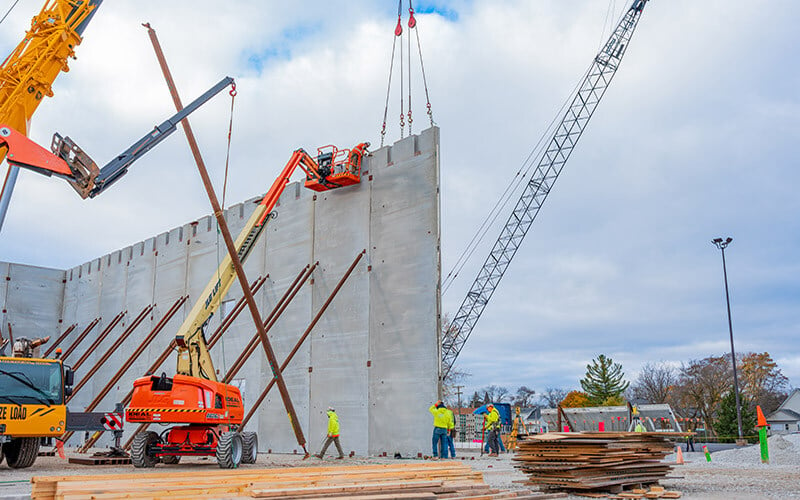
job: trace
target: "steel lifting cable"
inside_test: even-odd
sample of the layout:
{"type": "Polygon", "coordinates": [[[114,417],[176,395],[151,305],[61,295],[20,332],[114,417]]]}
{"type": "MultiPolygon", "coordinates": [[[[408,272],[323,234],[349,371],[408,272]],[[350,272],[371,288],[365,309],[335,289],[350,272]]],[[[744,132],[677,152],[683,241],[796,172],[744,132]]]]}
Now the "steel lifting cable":
{"type": "MultiPolygon", "coordinates": [[[[221,209],[224,213],[227,189],[231,145],[235,98],[238,94],[235,82],[233,82],[229,93],[231,100],[229,124],[229,128],[227,136],[227,146],[222,196],[222,200],[221,209]]],[[[221,278],[220,268],[221,262],[219,238],[220,233],[218,225],[216,241],[217,253],[217,279],[219,284],[221,278]]],[[[218,342],[221,344],[223,373],[227,372],[225,349],[225,341],[221,337],[218,342]]],[[[219,296],[220,320],[224,320],[221,309],[222,305],[222,297],[219,296]]],[[[227,401],[228,391],[228,386],[226,383],[225,390],[225,396],[227,401]]]]}
{"type": "Polygon", "coordinates": [[[535,164],[532,160],[539,157],[545,144],[544,140],[549,137],[551,132],[563,114],[567,106],[571,103],[581,84],[586,77],[590,69],[587,69],[567,96],[557,112],[532,149],[520,168],[516,173],[487,216],[442,282],[442,294],[446,293],[474,253],[503,210],[522,186],[535,164]]]}
{"type": "Polygon", "coordinates": [[[412,49],[411,31],[413,30],[416,38],[422,78],[426,101],[426,113],[429,118],[431,126],[435,125],[433,118],[432,109],[421,47],[419,32],[412,1],[409,0],[408,41],[407,70],[405,64],[403,43],[402,8],[403,1],[399,0],[397,23],[395,28],[385,102],[383,122],[381,129],[381,147],[383,147],[385,140],[388,111],[394,67],[394,62],[397,52],[398,39],[400,39],[400,52],[399,56],[400,64],[400,115],[399,115],[401,139],[405,137],[405,126],[407,120],[409,135],[412,135],[413,113],[413,102],[412,87],[413,77],[411,69],[412,49]],[[408,86],[408,101],[405,103],[405,88],[406,82],[408,86]],[[408,73],[407,82],[405,74],[406,70],[408,73]]]}
{"type": "Polygon", "coordinates": [[[416,38],[420,63],[421,71],[426,99],[426,112],[429,117],[431,126],[434,126],[434,122],[432,112],[432,107],[430,101],[425,69],[422,55],[421,46],[419,35],[419,31],[416,27],[416,20],[413,14],[414,13],[412,0],[409,0],[409,9],[410,13],[409,26],[410,30],[414,30],[416,38]]]}
{"type": "Polygon", "coordinates": [[[225,164],[223,188],[222,193],[222,202],[221,207],[224,211],[226,198],[228,177],[231,145],[232,131],[235,98],[237,94],[236,85],[233,81],[231,90],[229,92],[231,99],[229,127],[227,138],[227,147],[225,164]]]}
{"type": "Polygon", "coordinates": [[[407,119],[409,132],[409,136],[412,135],[412,124],[413,120],[412,113],[412,85],[411,62],[411,31],[416,25],[416,20],[415,20],[413,7],[411,4],[411,0],[409,0],[409,19],[408,23],[409,31],[407,39],[408,41],[408,104],[407,119]]]}
{"type": "MultiPolygon", "coordinates": [[[[396,46],[398,37],[402,34],[402,25],[401,21],[402,7],[402,0],[399,0],[398,9],[398,20],[393,39],[392,51],[389,74],[388,78],[386,98],[385,103],[385,107],[381,132],[381,147],[383,147],[385,138],[388,113],[389,100],[390,96],[391,84],[393,73],[393,65],[396,52],[396,46]]],[[[401,67],[402,65],[402,59],[401,61],[401,67]]]]}
{"type": "Polygon", "coordinates": [[[0,18],[0,25],[4,21],[13,10],[16,6],[19,1],[20,0],[15,0],[14,2],[2,18],[1,20],[0,18]]]}
{"type": "Polygon", "coordinates": [[[600,39],[598,45],[598,51],[601,49],[603,44],[606,39],[606,29],[609,25],[609,21],[613,21],[613,17],[616,12],[616,0],[609,0],[609,3],[606,12],[605,18],[602,29],[600,39]]]}
{"type": "MultiPolygon", "coordinates": [[[[398,34],[396,30],[396,34],[400,39],[400,108],[400,139],[404,139],[404,73],[403,54],[402,25],[398,23],[399,30],[398,34]]],[[[400,0],[400,11],[402,4],[402,0],[400,0]]],[[[409,72],[410,74],[410,67],[409,72]]]]}

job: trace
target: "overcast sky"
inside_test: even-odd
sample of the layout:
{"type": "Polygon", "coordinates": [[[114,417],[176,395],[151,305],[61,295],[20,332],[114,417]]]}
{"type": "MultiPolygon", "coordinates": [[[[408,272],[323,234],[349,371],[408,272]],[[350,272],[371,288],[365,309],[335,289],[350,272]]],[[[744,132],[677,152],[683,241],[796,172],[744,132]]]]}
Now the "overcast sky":
{"type": "MultiPolygon", "coordinates": [[[[718,236],[735,238],[726,252],[737,351],[769,351],[794,385],[800,385],[800,221],[798,144],[800,140],[800,71],[796,62],[800,3],[789,0],[754,2],[667,0],[649,2],[621,69],[460,357],[457,367],[471,373],[466,391],[487,385],[576,388],[589,360],[602,353],[621,363],[631,379],[645,362],[680,362],[730,351],[721,259],[710,240],[718,236]]],[[[69,74],[62,74],[33,119],[30,136],[47,147],[53,131],[68,135],[102,165],[172,113],[172,105],[142,22],[150,22],[157,31],[185,104],[228,74],[238,82],[228,199],[236,202],[261,194],[294,149],[329,144],[379,143],[397,2],[372,0],[283,2],[248,0],[106,0],[88,29],[69,74]]],[[[447,273],[591,61],[607,31],[610,6],[615,24],[628,0],[429,0],[415,4],[434,117],[441,130],[443,275],[447,273]]],[[[201,217],[211,211],[184,139],[177,133],[135,165],[125,179],[94,200],[83,201],[63,182],[22,171],[0,239],[0,260],[65,269],[201,217]]],[[[230,97],[221,94],[192,116],[192,124],[218,189],[222,186],[230,97]]],[[[444,312],[455,313],[500,229],[496,226],[443,299],[444,312]]],[[[0,53],[10,53],[43,1],[22,0],[0,27],[0,53]]],[[[423,92],[414,73],[415,133],[426,127],[423,92]]],[[[396,80],[389,112],[387,142],[399,139],[396,80]]]]}

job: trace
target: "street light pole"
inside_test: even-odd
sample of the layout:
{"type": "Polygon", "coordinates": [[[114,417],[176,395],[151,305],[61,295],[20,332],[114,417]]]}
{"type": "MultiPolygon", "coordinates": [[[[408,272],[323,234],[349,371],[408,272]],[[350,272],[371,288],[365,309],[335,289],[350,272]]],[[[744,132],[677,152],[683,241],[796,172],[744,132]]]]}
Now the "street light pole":
{"type": "Polygon", "coordinates": [[[455,386],[457,392],[458,406],[458,415],[460,432],[459,433],[459,439],[464,442],[465,438],[465,426],[462,425],[461,410],[462,407],[461,402],[461,393],[462,395],[461,389],[465,387],[462,385],[455,386]]]}
{"type": "Polygon", "coordinates": [[[729,237],[724,240],[721,238],[717,238],[711,241],[717,248],[721,250],[722,256],[725,288],[727,309],[731,349],[734,383],[735,399],[737,418],[738,434],[739,442],[743,441],[743,434],[741,413],[736,360],[734,345],[731,314],[725,255],[725,248],[732,242],[732,238],[729,237]]]}

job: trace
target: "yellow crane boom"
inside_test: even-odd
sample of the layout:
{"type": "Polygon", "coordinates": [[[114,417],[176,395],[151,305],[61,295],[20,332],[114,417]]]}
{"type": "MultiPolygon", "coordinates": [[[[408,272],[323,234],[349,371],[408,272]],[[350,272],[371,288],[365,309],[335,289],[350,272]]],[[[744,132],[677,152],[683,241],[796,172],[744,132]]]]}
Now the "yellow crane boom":
{"type": "MultiPolygon", "coordinates": [[[[33,17],[30,28],[23,39],[0,66],[0,121],[27,136],[31,117],[45,96],[53,97],[52,86],[59,73],[69,71],[68,59],[75,57],[75,48],[82,42],[82,33],[103,0],[47,0],[39,14],[33,17]]],[[[0,226],[1,230],[19,168],[9,165],[0,195],[0,226]]],[[[3,146],[0,150],[0,162],[6,157],[7,149],[3,146]]]]}

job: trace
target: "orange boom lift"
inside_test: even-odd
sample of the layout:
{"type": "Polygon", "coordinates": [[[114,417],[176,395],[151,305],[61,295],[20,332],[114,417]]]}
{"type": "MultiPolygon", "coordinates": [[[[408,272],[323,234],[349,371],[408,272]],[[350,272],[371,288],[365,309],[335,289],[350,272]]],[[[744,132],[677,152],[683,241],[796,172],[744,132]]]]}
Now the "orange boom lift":
{"type": "MultiPolygon", "coordinates": [[[[131,447],[131,458],[135,467],[153,467],[158,463],[173,464],[179,462],[181,456],[215,456],[221,468],[235,468],[241,463],[255,463],[258,444],[256,432],[241,432],[240,426],[244,415],[241,393],[237,387],[218,381],[205,336],[204,329],[237,278],[230,254],[226,256],[175,336],[178,354],[176,375],[170,378],[165,374],[142,377],[135,381],[131,402],[126,411],[126,421],[133,423],[177,424],[159,433],[149,431],[137,433],[131,447]]],[[[281,173],[262,200],[235,241],[235,246],[240,262],[245,261],[261,235],[280,196],[297,167],[305,173],[305,187],[319,192],[360,183],[363,156],[367,154],[368,143],[361,143],[351,149],[339,149],[330,145],[319,148],[317,158],[312,158],[303,148],[295,151],[281,173]]]]}

